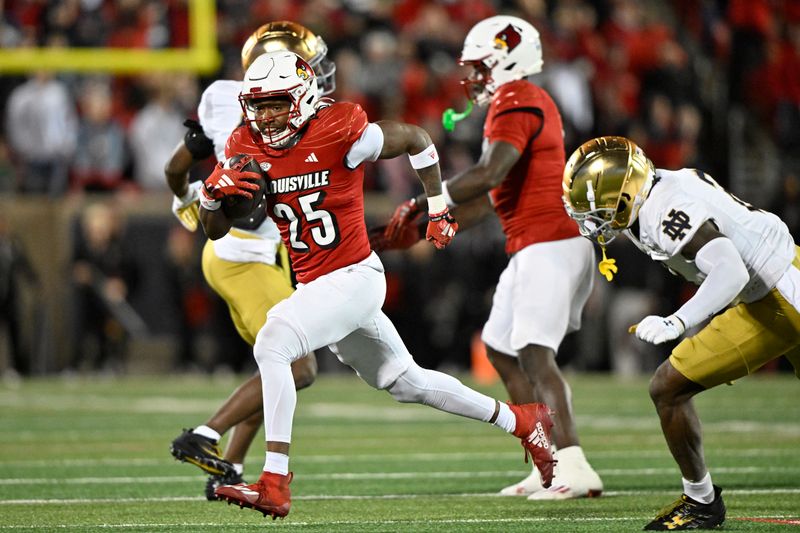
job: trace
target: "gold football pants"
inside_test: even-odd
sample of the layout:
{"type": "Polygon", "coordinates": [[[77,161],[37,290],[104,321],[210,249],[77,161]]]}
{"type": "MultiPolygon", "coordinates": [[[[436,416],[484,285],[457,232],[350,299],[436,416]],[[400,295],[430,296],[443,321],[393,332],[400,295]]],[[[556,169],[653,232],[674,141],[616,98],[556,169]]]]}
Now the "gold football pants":
{"type": "Polygon", "coordinates": [[[208,240],[204,246],[202,258],[202,269],[206,280],[213,290],[223,298],[228,306],[231,317],[239,334],[248,344],[253,345],[258,332],[265,323],[268,310],[291,294],[294,290],[291,284],[288,262],[283,245],[278,248],[282,264],[287,266],[269,265],[262,263],[240,263],[227,261],[219,258],[214,251],[212,241],[208,240]]]}
{"type": "MultiPolygon", "coordinates": [[[[707,388],[735,380],[752,373],[768,362],[785,354],[795,370],[795,374],[800,378],[800,313],[774,288],[763,298],[755,302],[739,304],[718,315],[704,328],[694,336],[683,340],[673,351],[669,359],[673,367],[687,378],[707,388]]],[[[791,268],[800,269],[800,248],[796,248],[796,256],[791,268]]]]}

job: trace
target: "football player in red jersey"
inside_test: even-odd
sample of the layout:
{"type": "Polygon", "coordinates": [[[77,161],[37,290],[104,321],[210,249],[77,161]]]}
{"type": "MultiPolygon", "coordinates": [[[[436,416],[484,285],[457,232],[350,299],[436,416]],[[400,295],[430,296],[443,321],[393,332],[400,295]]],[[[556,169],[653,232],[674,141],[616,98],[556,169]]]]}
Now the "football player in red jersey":
{"type": "MultiPolygon", "coordinates": [[[[556,363],[556,353],[565,334],[579,328],[582,309],[592,289],[593,250],[581,240],[578,228],[566,213],[560,196],[565,153],[560,112],[547,92],[524,78],[542,70],[542,52],[538,31],[526,21],[512,16],[495,16],[477,23],[467,35],[459,63],[473,67],[470,76],[462,81],[472,102],[489,107],[484,126],[484,150],[477,164],[443,183],[443,195],[449,208],[457,205],[471,208],[488,194],[506,235],[506,252],[511,260],[497,283],[492,309],[482,335],[490,359],[500,375],[513,402],[519,404],[539,400],[555,410],[553,438],[558,449],[554,455],[558,461],[552,486],[545,489],[536,470],[526,479],[501,491],[505,495],[527,495],[531,499],[564,499],[599,495],[604,485],[586,459],[579,442],[572,411],[570,390],[556,363]]],[[[425,205],[424,196],[400,204],[387,227],[382,244],[393,249],[395,238],[407,243],[411,225],[425,205]]]]}
{"type": "MultiPolygon", "coordinates": [[[[458,229],[441,194],[441,180],[437,153],[427,132],[417,126],[391,121],[369,123],[363,110],[357,104],[320,102],[316,77],[310,65],[292,52],[273,52],[258,57],[246,73],[240,98],[245,114],[245,124],[234,131],[227,143],[225,156],[244,154],[257,160],[267,178],[267,212],[277,223],[299,281],[296,292],[270,309],[266,323],[258,333],[253,352],[262,378],[264,414],[267,439],[264,471],[256,484],[222,486],[216,490],[217,496],[275,517],[284,517],[290,510],[289,450],[296,399],[290,363],[325,345],[372,387],[388,391],[398,401],[426,404],[441,410],[494,424],[521,439],[527,454],[531,452],[546,484],[552,475],[553,463],[549,445],[550,411],[544,404],[506,405],[470,389],[451,376],[418,367],[391,322],[381,310],[387,288],[382,263],[369,246],[363,208],[363,162],[407,154],[427,193],[428,212],[427,239],[439,248],[447,246],[458,229]]],[[[208,236],[215,240],[225,235],[232,224],[220,208],[222,198],[228,195],[250,195],[260,174],[217,166],[202,189],[200,219],[208,236]]]]}
{"type": "MultiPolygon", "coordinates": [[[[233,222],[233,228],[224,239],[206,242],[203,251],[203,274],[209,285],[225,300],[237,331],[248,344],[253,345],[270,307],[293,291],[286,249],[281,244],[279,230],[263,210],[233,222]]],[[[238,387],[206,422],[184,431],[171,442],[170,451],[176,459],[195,464],[209,474],[205,489],[206,498],[216,500],[214,492],[219,485],[242,482],[245,455],[263,420],[261,381],[256,374],[238,387]],[[223,456],[217,445],[222,435],[233,428],[223,456]]],[[[189,171],[195,162],[213,155],[224,160],[224,148],[230,134],[241,122],[243,112],[238,100],[241,87],[241,80],[215,80],[203,93],[198,110],[199,123],[187,122],[189,129],[165,168],[167,182],[174,193],[173,213],[189,231],[196,231],[199,221],[199,192],[202,182],[189,182],[189,171]]],[[[323,39],[298,23],[287,21],[274,21],[263,25],[253,32],[242,47],[241,58],[244,72],[261,53],[289,49],[304,58],[316,70],[321,94],[326,96],[335,90],[335,65],[327,56],[327,45],[323,39]]],[[[317,367],[314,355],[310,354],[291,365],[297,390],[311,385],[316,377],[317,367]]]]}

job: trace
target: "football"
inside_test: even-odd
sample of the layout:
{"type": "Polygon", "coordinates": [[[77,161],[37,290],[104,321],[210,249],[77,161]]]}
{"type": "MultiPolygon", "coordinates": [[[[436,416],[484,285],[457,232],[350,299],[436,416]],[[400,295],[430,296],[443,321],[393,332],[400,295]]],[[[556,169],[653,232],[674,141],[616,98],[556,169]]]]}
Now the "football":
{"type": "Polygon", "coordinates": [[[252,198],[247,198],[243,196],[227,196],[222,199],[222,210],[229,219],[237,219],[245,217],[251,214],[261,201],[266,190],[266,181],[264,173],[256,161],[252,159],[240,168],[237,164],[246,156],[242,154],[237,154],[227,159],[223,165],[224,168],[233,168],[245,172],[254,172],[261,176],[257,183],[260,188],[256,191],[252,191],[252,198]]]}

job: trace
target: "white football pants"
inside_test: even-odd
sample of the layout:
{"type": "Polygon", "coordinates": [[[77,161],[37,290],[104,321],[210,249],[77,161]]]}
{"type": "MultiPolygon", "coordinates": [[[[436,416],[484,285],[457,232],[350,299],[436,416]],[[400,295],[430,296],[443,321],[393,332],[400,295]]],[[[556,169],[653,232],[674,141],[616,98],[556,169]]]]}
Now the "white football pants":
{"type": "Polygon", "coordinates": [[[297,288],[291,296],[274,306],[268,313],[267,320],[256,339],[254,354],[260,370],[264,404],[265,430],[268,441],[291,443],[292,424],[296,401],[296,393],[290,367],[291,363],[306,354],[328,345],[342,362],[352,367],[363,380],[376,389],[387,389],[397,401],[425,404],[447,412],[488,422],[494,414],[496,400],[468,388],[451,376],[418,367],[391,322],[380,309],[383,303],[386,288],[383,266],[375,253],[359,263],[333,271],[297,288]]]}

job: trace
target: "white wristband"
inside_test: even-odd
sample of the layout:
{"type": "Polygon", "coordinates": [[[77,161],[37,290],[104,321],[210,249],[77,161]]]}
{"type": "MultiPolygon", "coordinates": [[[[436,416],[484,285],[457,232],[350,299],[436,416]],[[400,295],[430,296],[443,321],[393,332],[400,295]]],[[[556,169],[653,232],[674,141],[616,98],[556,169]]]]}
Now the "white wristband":
{"type": "Polygon", "coordinates": [[[434,164],[438,163],[439,160],[435,145],[431,144],[420,153],[413,155],[409,154],[409,159],[413,168],[418,169],[426,168],[434,164]]]}
{"type": "Polygon", "coordinates": [[[208,211],[214,211],[218,210],[221,206],[221,201],[208,197],[205,188],[203,187],[200,192],[200,203],[202,207],[208,211]]]}
{"type": "Polygon", "coordinates": [[[457,205],[450,195],[448,188],[447,181],[442,181],[442,195],[448,208],[452,208],[457,205]]]}
{"type": "Polygon", "coordinates": [[[428,213],[433,215],[437,215],[442,213],[447,210],[447,206],[443,195],[438,195],[427,198],[428,206],[428,213]]]}

